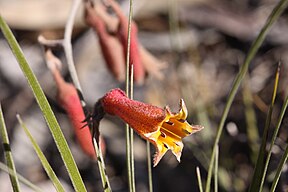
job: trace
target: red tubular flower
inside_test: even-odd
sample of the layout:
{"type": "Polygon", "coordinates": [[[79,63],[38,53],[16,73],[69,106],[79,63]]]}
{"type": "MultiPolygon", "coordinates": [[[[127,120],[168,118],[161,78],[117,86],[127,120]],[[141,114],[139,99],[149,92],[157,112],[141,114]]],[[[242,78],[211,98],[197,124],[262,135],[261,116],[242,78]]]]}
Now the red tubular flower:
{"type": "Polygon", "coordinates": [[[80,145],[83,151],[89,156],[95,160],[96,156],[94,148],[92,141],[92,137],[89,129],[88,126],[83,127],[84,124],[83,121],[85,118],[84,112],[81,105],[81,102],[76,89],[72,84],[65,82],[61,75],[57,69],[55,66],[52,70],[51,70],[57,85],[58,91],[57,99],[60,104],[65,110],[66,111],[73,126],[75,134],[80,145]]]}
{"type": "Polygon", "coordinates": [[[101,49],[104,58],[107,64],[108,69],[109,69],[118,81],[124,81],[125,79],[125,66],[122,46],[118,40],[114,35],[109,34],[106,28],[106,24],[98,14],[100,11],[100,13],[104,11],[105,11],[103,6],[99,4],[97,9],[98,13],[95,10],[93,6],[89,1],[85,5],[85,19],[86,23],[90,26],[97,32],[101,49]]]}
{"type": "Polygon", "coordinates": [[[124,121],[130,125],[141,137],[149,141],[154,145],[156,149],[156,153],[154,157],[154,166],[156,166],[159,162],[165,153],[170,149],[180,163],[180,159],[183,147],[182,138],[183,138],[204,128],[199,125],[190,125],[186,120],[188,113],[187,109],[183,100],[180,100],[180,109],[178,113],[172,113],[168,106],[163,109],[152,105],[129,99],[122,90],[118,89],[113,89],[104,96],[100,101],[105,112],[111,115],[115,115],[119,117],[124,121]]]}
{"type": "MultiPolygon", "coordinates": [[[[139,51],[138,34],[138,30],[137,26],[134,21],[131,22],[130,43],[130,50],[129,65],[133,64],[134,72],[134,77],[135,81],[139,83],[143,83],[145,77],[145,73],[143,65],[141,59],[139,51]]],[[[117,3],[113,0],[108,0],[109,4],[117,16],[119,20],[119,24],[117,32],[117,35],[122,44],[122,46],[124,50],[124,55],[126,59],[128,40],[128,23],[129,23],[128,19],[124,14],[121,9],[118,3],[117,3]]]]}

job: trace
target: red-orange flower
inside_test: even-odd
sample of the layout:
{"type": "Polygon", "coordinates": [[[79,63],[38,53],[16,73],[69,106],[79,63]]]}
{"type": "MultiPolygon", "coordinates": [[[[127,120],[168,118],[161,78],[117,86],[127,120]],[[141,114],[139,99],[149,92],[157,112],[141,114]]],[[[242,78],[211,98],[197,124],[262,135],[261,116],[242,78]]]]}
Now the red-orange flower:
{"type": "Polygon", "coordinates": [[[204,126],[196,125],[190,125],[186,120],[188,113],[187,109],[183,100],[180,100],[180,109],[178,113],[172,113],[168,106],[163,109],[152,105],[129,99],[122,90],[118,89],[113,89],[104,96],[100,101],[105,112],[109,114],[118,116],[124,121],[130,125],[141,137],[149,141],[154,145],[156,149],[156,153],[154,157],[154,166],[156,166],[159,162],[165,153],[170,149],[180,163],[180,159],[183,147],[182,138],[201,130],[204,126]]]}
{"type": "MultiPolygon", "coordinates": [[[[94,29],[97,34],[102,52],[108,68],[116,78],[118,81],[124,81],[125,77],[126,62],[128,37],[128,19],[123,12],[119,4],[113,0],[105,0],[105,6],[101,3],[97,2],[93,3],[90,1],[85,2],[85,20],[87,25],[94,29]],[[115,16],[111,15],[108,11],[108,6],[115,12],[115,16]]],[[[166,63],[161,62],[142,46],[138,40],[138,30],[137,25],[133,20],[131,24],[130,43],[129,66],[133,64],[134,80],[137,84],[143,85],[146,74],[146,72],[159,79],[163,79],[162,69],[166,68],[166,63]]]]}

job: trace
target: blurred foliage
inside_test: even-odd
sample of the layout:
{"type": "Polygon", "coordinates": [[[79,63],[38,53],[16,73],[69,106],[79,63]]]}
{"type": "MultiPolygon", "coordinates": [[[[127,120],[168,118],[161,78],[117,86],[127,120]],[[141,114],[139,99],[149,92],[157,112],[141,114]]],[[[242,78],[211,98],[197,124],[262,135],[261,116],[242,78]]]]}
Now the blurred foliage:
{"type": "MultiPolygon", "coordinates": [[[[220,0],[174,1],[174,6],[162,0],[154,4],[149,1],[137,1],[134,10],[134,17],[139,27],[139,39],[144,46],[160,59],[168,63],[168,68],[163,71],[165,77],[162,81],[153,79],[149,75],[143,86],[135,86],[134,98],[161,106],[169,105],[176,112],[179,98],[184,98],[189,112],[188,121],[206,126],[204,130],[184,140],[184,148],[180,165],[169,152],[153,171],[154,191],[177,191],[181,192],[198,191],[196,170],[199,166],[204,186],[216,131],[234,79],[252,43],[274,6],[276,2],[268,0],[250,0],[234,1],[220,0]]],[[[259,149],[274,85],[274,77],[278,61],[282,61],[279,85],[271,119],[271,125],[267,140],[271,141],[272,131],[276,126],[281,108],[287,95],[288,76],[287,75],[288,63],[287,10],[281,17],[275,24],[248,69],[248,74],[242,87],[237,93],[226,121],[219,145],[218,191],[247,191],[252,180],[253,171],[259,149]]],[[[33,134],[59,178],[69,184],[69,179],[58,156],[55,144],[47,133],[44,121],[38,114],[32,94],[25,83],[21,73],[2,36],[0,34],[0,99],[2,104],[9,136],[11,135],[12,150],[15,154],[15,164],[20,173],[35,183],[45,183],[47,177],[37,159],[33,159],[34,154],[25,143],[15,116],[16,112],[23,114],[26,124],[35,129],[33,134]],[[29,153],[29,161],[22,156],[29,153]]],[[[48,6],[46,2],[34,4],[32,0],[26,6],[21,6],[21,1],[0,1],[0,12],[12,27],[13,31],[42,86],[52,105],[74,156],[88,191],[99,191],[101,184],[96,165],[83,154],[78,147],[66,116],[60,113],[55,104],[55,87],[52,78],[44,63],[43,53],[36,39],[40,33],[51,39],[62,38],[64,25],[56,21],[66,21],[55,11],[39,11],[48,6]],[[30,16],[41,21],[39,22],[29,21],[30,16]],[[14,13],[8,16],[7,12],[14,13]]],[[[96,39],[92,31],[83,26],[81,11],[76,20],[73,38],[74,59],[85,99],[91,107],[108,90],[115,87],[124,88],[124,84],[116,81],[107,71],[96,39]]],[[[113,191],[127,191],[127,182],[125,156],[125,136],[123,123],[113,117],[106,117],[100,130],[104,137],[107,150],[105,160],[113,191]]],[[[286,147],[288,134],[287,127],[288,118],[285,114],[272,150],[272,154],[264,189],[271,188],[275,172],[286,147]]],[[[136,191],[148,191],[148,178],[146,172],[145,143],[136,135],[134,141],[135,157],[136,191]]],[[[276,191],[287,191],[287,168],[283,169],[276,191]]],[[[68,5],[57,1],[50,1],[53,6],[67,14],[68,5]]],[[[4,190],[5,179],[0,171],[0,191],[4,190]]],[[[56,49],[56,53],[63,61],[64,55],[62,49],[56,49]]],[[[63,74],[70,80],[66,65],[63,65],[63,74]]],[[[124,9],[128,13],[127,1],[121,1],[124,9]]],[[[5,157],[0,152],[1,160],[5,157]]]]}

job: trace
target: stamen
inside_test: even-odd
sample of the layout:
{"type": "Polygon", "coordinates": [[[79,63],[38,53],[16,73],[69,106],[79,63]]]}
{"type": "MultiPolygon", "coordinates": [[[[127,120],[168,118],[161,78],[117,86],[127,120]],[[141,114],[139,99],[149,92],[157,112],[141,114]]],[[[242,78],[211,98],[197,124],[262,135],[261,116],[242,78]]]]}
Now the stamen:
{"type": "Polygon", "coordinates": [[[177,119],[179,122],[184,123],[187,121],[184,119],[177,119]]]}
{"type": "Polygon", "coordinates": [[[166,124],[173,126],[174,124],[174,123],[170,121],[168,121],[164,123],[168,123],[166,124]]]}
{"type": "Polygon", "coordinates": [[[161,131],[161,136],[164,138],[166,138],[166,134],[162,132],[161,131]]]}
{"type": "Polygon", "coordinates": [[[182,129],[182,130],[185,134],[189,134],[189,136],[192,132],[187,131],[186,129],[182,129]]]}
{"type": "Polygon", "coordinates": [[[168,145],[164,143],[163,143],[165,148],[169,149],[168,145]]]}

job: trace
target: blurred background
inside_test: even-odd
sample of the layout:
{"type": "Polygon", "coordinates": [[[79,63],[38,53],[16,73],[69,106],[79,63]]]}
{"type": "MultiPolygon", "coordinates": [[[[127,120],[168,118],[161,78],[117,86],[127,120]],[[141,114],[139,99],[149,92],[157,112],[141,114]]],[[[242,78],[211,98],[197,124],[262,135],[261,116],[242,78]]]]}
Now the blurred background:
{"type": "MultiPolygon", "coordinates": [[[[168,104],[177,113],[180,98],[184,98],[189,112],[188,121],[193,124],[200,124],[206,128],[202,131],[184,139],[184,147],[180,165],[172,154],[168,152],[153,171],[154,191],[159,192],[177,192],[198,191],[198,187],[195,168],[199,165],[204,182],[207,175],[207,170],[217,129],[230,89],[248,50],[272,10],[278,1],[265,0],[168,0],[135,0],[133,17],[139,28],[139,40],[145,48],[168,65],[162,71],[164,78],[160,80],[148,75],[143,85],[135,85],[134,94],[135,99],[163,107],[168,104]]],[[[272,119],[271,128],[275,127],[282,103],[287,94],[288,46],[288,16],[286,11],[273,27],[264,43],[249,67],[249,71],[231,107],[220,142],[219,171],[219,191],[246,191],[251,181],[273,88],[275,74],[278,61],[282,61],[279,87],[272,119]]],[[[61,39],[72,3],[72,0],[38,0],[0,0],[0,13],[12,29],[41,85],[55,110],[54,111],[74,156],[88,191],[102,191],[102,187],[97,164],[85,156],[78,145],[67,116],[56,109],[55,103],[56,89],[54,81],[44,59],[44,48],[37,42],[38,35],[42,34],[48,39],[61,39]]],[[[73,191],[65,168],[35,99],[17,63],[2,34],[0,32],[0,99],[11,142],[12,152],[18,172],[46,191],[54,190],[29,141],[16,119],[16,113],[20,114],[68,191],[73,191]]],[[[83,6],[81,6],[76,18],[72,41],[74,61],[86,101],[91,106],[109,90],[116,87],[125,88],[125,83],[117,82],[107,69],[95,33],[83,23],[83,6]]],[[[116,117],[108,116],[101,122],[100,129],[105,141],[105,162],[113,191],[120,192],[128,191],[125,154],[125,127],[123,122],[116,117]]],[[[140,192],[148,191],[148,185],[145,141],[135,134],[135,147],[136,189],[140,192]]],[[[286,114],[274,147],[271,163],[269,167],[266,187],[270,186],[275,171],[287,142],[288,118],[286,114]]],[[[12,191],[8,175],[0,170],[0,192],[12,191]]],[[[288,191],[287,165],[281,177],[277,191],[288,191]]],[[[70,80],[63,49],[57,49],[56,53],[63,63],[62,74],[70,80]]],[[[129,1],[119,1],[124,12],[128,15],[129,1]]],[[[2,144],[0,150],[0,160],[5,161],[2,144]]],[[[30,191],[23,186],[23,191],[30,191]]]]}

